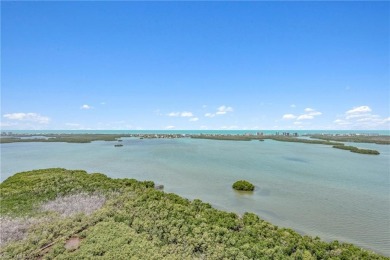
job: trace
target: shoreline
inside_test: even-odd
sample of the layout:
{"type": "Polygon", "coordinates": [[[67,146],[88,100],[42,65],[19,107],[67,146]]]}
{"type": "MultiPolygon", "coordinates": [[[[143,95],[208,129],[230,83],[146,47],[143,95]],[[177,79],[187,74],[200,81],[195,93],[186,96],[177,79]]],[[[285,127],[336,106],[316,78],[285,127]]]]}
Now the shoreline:
{"type": "Polygon", "coordinates": [[[140,134],[42,134],[38,135],[34,134],[23,134],[3,133],[0,139],[0,143],[33,142],[56,142],[79,143],[89,143],[93,141],[121,141],[121,138],[127,137],[131,137],[143,139],[165,139],[186,138],[231,141],[259,141],[270,140],[286,142],[295,142],[309,144],[331,145],[333,148],[348,151],[355,153],[371,155],[379,155],[380,153],[376,150],[366,149],[362,149],[355,146],[346,146],[343,142],[366,143],[371,143],[383,145],[390,145],[390,136],[382,135],[358,135],[354,134],[336,135],[328,134],[318,135],[303,135],[310,138],[306,139],[301,138],[297,132],[289,133],[291,132],[277,132],[274,134],[264,134],[260,132],[256,134],[245,134],[241,135],[223,134],[140,134]]]}

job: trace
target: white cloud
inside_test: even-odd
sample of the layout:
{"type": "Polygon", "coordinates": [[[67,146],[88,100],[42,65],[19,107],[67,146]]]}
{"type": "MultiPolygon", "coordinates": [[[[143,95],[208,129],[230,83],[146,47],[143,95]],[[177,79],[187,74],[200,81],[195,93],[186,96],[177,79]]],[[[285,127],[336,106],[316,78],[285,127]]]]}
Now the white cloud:
{"type": "Polygon", "coordinates": [[[169,130],[170,129],[174,129],[176,127],[171,125],[170,126],[166,126],[165,129],[169,130]]]}
{"type": "Polygon", "coordinates": [[[287,120],[291,120],[296,118],[296,116],[292,114],[287,114],[283,115],[282,119],[287,120]]]}
{"type": "Polygon", "coordinates": [[[26,121],[33,122],[41,124],[48,124],[50,120],[50,118],[36,113],[13,113],[9,114],[4,114],[3,117],[8,119],[11,120],[26,121]]]}
{"type": "Polygon", "coordinates": [[[372,111],[370,107],[368,106],[359,106],[347,111],[345,114],[346,114],[346,119],[352,119],[356,118],[367,117],[371,116],[370,112],[372,111]]]}
{"type": "Polygon", "coordinates": [[[370,112],[372,111],[370,107],[368,106],[359,106],[347,111],[346,114],[349,115],[354,114],[358,114],[370,112]]]}
{"type": "Polygon", "coordinates": [[[296,108],[296,105],[295,104],[291,104],[290,107],[292,108],[296,108]]]}
{"type": "Polygon", "coordinates": [[[192,117],[194,116],[192,112],[189,112],[186,111],[182,112],[172,112],[168,114],[167,115],[167,116],[172,117],[192,117]]]}
{"type": "Polygon", "coordinates": [[[334,121],[335,124],[340,127],[348,127],[348,129],[383,129],[383,128],[387,129],[390,127],[389,124],[390,121],[389,118],[384,118],[379,115],[372,114],[372,109],[368,106],[359,106],[351,109],[345,112],[344,115],[334,121]]]}
{"type": "Polygon", "coordinates": [[[216,114],[209,113],[207,113],[203,116],[211,118],[216,116],[214,115],[216,114]]]}
{"type": "Polygon", "coordinates": [[[314,116],[308,114],[304,114],[299,116],[298,116],[297,120],[309,120],[314,119],[314,116]]]}
{"type": "Polygon", "coordinates": [[[228,113],[226,112],[231,112],[234,110],[232,109],[234,108],[230,107],[223,105],[224,106],[220,106],[217,110],[216,114],[218,115],[222,115],[228,113]]]}
{"type": "Polygon", "coordinates": [[[94,108],[93,107],[86,104],[85,104],[81,106],[80,109],[87,110],[94,108]]]}
{"type": "Polygon", "coordinates": [[[297,117],[297,120],[311,120],[315,118],[317,116],[322,115],[322,113],[312,108],[305,108],[304,111],[305,113],[297,117]]]}
{"type": "Polygon", "coordinates": [[[192,112],[183,112],[179,115],[182,117],[193,117],[193,116],[192,112]]]}
{"type": "Polygon", "coordinates": [[[196,117],[192,117],[194,118],[190,118],[189,121],[194,122],[198,121],[200,119],[196,117]]]}
{"type": "Polygon", "coordinates": [[[211,118],[216,116],[219,115],[224,115],[228,113],[229,112],[233,112],[233,108],[229,106],[221,105],[223,106],[218,107],[216,113],[207,113],[203,116],[211,118]]]}
{"type": "MultiPolygon", "coordinates": [[[[293,114],[284,114],[282,117],[283,120],[293,120],[295,119],[299,121],[302,120],[311,120],[315,118],[317,116],[322,115],[322,113],[312,108],[305,108],[304,111],[304,113],[298,116],[293,114]]],[[[295,122],[294,124],[296,125],[295,122]]]]}
{"type": "Polygon", "coordinates": [[[322,114],[322,113],[315,110],[316,109],[309,108],[305,108],[304,110],[306,113],[306,115],[313,116],[323,115],[322,114]]]}
{"type": "Polygon", "coordinates": [[[310,112],[307,114],[314,117],[315,116],[323,115],[321,114],[323,113],[316,111],[312,111],[314,112],[310,112]]]}
{"type": "Polygon", "coordinates": [[[178,112],[172,112],[168,114],[167,115],[167,116],[172,117],[177,117],[181,114],[178,112]]]}

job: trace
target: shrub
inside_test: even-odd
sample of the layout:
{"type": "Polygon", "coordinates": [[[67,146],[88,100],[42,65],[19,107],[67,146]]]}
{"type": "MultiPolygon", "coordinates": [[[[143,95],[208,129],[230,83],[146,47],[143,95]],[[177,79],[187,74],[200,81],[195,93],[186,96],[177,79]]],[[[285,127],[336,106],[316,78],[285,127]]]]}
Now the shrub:
{"type": "Polygon", "coordinates": [[[232,187],[234,188],[232,189],[243,191],[253,191],[255,187],[254,186],[254,185],[247,181],[243,180],[238,180],[240,181],[235,182],[232,187]]]}

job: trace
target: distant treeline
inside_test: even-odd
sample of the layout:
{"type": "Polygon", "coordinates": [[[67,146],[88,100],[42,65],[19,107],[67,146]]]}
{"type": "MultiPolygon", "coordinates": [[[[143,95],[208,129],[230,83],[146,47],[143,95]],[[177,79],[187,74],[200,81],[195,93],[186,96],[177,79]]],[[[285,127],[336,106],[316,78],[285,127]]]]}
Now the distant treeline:
{"type": "Polygon", "coordinates": [[[11,137],[8,136],[0,138],[0,143],[27,142],[56,142],[79,143],[89,143],[93,141],[116,141],[123,137],[157,138],[176,138],[189,137],[197,139],[226,140],[235,141],[246,141],[257,140],[261,141],[268,139],[285,142],[294,142],[310,144],[314,144],[331,145],[335,148],[349,150],[354,153],[371,154],[379,154],[379,152],[375,150],[362,149],[351,146],[345,146],[349,148],[341,148],[344,144],[341,142],[356,142],[367,143],[390,144],[390,136],[331,136],[315,135],[309,136],[315,139],[307,139],[281,135],[184,135],[176,134],[178,135],[166,134],[131,134],[127,135],[121,134],[49,134],[37,139],[31,137],[31,135],[11,137]],[[22,137],[29,137],[31,138],[20,138],[22,137]]]}
{"type": "Polygon", "coordinates": [[[367,135],[338,135],[340,136],[334,135],[320,135],[316,134],[318,135],[310,135],[311,138],[313,138],[331,141],[346,142],[370,143],[381,144],[390,144],[390,136],[386,135],[373,135],[375,136],[367,135]]]}
{"type": "MultiPolygon", "coordinates": [[[[324,138],[324,140],[307,139],[285,136],[271,135],[261,136],[257,136],[253,135],[249,136],[219,135],[200,135],[196,136],[192,136],[192,138],[204,139],[219,140],[243,141],[260,140],[268,139],[277,141],[286,142],[295,142],[300,143],[313,144],[332,145],[333,148],[348,150],[355,153],[365,154],[380,155],[379,151],[366,149],[361,149],[357,147],[351,146],[346,146],[340,142],[334,142],[330,140],[324,138]]],[[[359,140],[364,140],[363,138],[359,140]]]]}

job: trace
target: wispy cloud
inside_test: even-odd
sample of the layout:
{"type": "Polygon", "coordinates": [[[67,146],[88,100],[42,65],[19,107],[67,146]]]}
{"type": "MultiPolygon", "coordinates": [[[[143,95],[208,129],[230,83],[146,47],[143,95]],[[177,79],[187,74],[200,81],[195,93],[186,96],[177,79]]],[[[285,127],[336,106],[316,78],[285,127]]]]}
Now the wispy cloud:
{"type": "Polygon", "coordinates": [[[292,114],[286,114],[282,116],[282,119],[287,120],[292,120],[296,118],[296,116],[292,114]]]}
{"type": "Polygon", "coordinates": [[[216,114],[219,115],[223,115],[229,112],[232,112],[233,110],[233,108],[228,106],[223,106],[225,105],[221,106],[217,109],[217,110],[216,114]]]}
{"type": "Polygon", "coordinates": [[[8,114],[4,114],[3,117],[8,119],[11,120],[24,121],[37,123],[42,124],[48,124],[50,120],[50,118],[45,116],[43,116],[37,113],[12,113],[8,114]]]}
{"type": "Polygon", "coordinates": [[[372,110],[371,109],[369,106],[360,106],[358,107],[354,107],[354,108],[347,111],[346,110],[345,116],[346,114],[346,119],[351,119],[355,118],[364,117],[371,115],[372,110]]]}
{"type": "Polygon", "coordinates": [[[346,114],[349,115],[354,114],[358,114],[367,113],[372,111],[370,107],[368,106],[358,106],[360,107],[355,107],[352,109],[347,111],[346,114]]]}
{"type": "Polygon", "coordinates": [[[174,129],[176,127],[171,125],[170,126],[166,126],[165,129],[169,130],[170,129],[174,129]]]}
{"type": "Polygon", "coordinates": [[[317,116],[322,115],[322,113],[312,108],[305,108],[304,111],[305,113],[297,117],[297,120],[309,120],[313,119],[317,116]]]}
{"type": "Polygon", "coordinates": [[[220,115],[224,115],[230,112],[233,112],[234,111],[232,107],[223,105],[219,107],[218,107],[216,112],[214,113],[205,113],[205,115],[203,116],[210,118],[220,115]]]}
{"type": "Polygon", "coordinates": [[[298,115],[297,120],[309,120],[314,119],[314,116],[306,114],[304,114],[299,116],[298,115]]]}
{"type": "Polygon", "coordinates": [[[390,117],[385,118],[379,115],[371,114],[372,110],[369,106],[363,105],[365,106],[361,106],[355,107],[347,111],[339,118],[333,121],[337,126],[342,128],[357,129],[380,129],[385,128],[389,129],[390,125],[390,117]]]}
{"type": "Polygon", "coordinates": [[[194,116],[192,112],[189,112],[185,111],[183,112],[171,112],[167,114],[167,116],[172,117],[192,117],[194,116]]]}
{"type": "Polygon", "coordinates": [[[192,117],[194,118],[190,118],[189,121],[194,122],[198,121],[200,119],[196,117],[192,117]]]}
{"type": "Polygon", "coordinates": [[[172,117],[177,117],[181,114],[178,112],[170,112],[172,113],[168,113],[167,116],[172,117]]]}
{"type": "Polygon", "coordinates": [[[209,113],[205,113],[205,115],[203,116],[210,118],[215,117],[215,114],[209,113]]]}
{"type": "Polygon", "coordinates": [[[294,119],[299,121],[302,120],[311,120],[318,116],[322,115],[322,113],[312,108],[305,108],[304,111],[304,113],[300,115],[288,114],[284,114],[282,117],[283,120],[294,120],[294,119]]]}
{"type": "Polygon", "coordinates": [[[191,112],[183,112],[179,115],[182,117],[193,117],[193,113],[191,112]]]}
{"type": "Polygon", "coordinates": [[[80,109],[87,110],[89,110],[93,108],[92,106],[85,104],[81,106],[80,109]]]}

